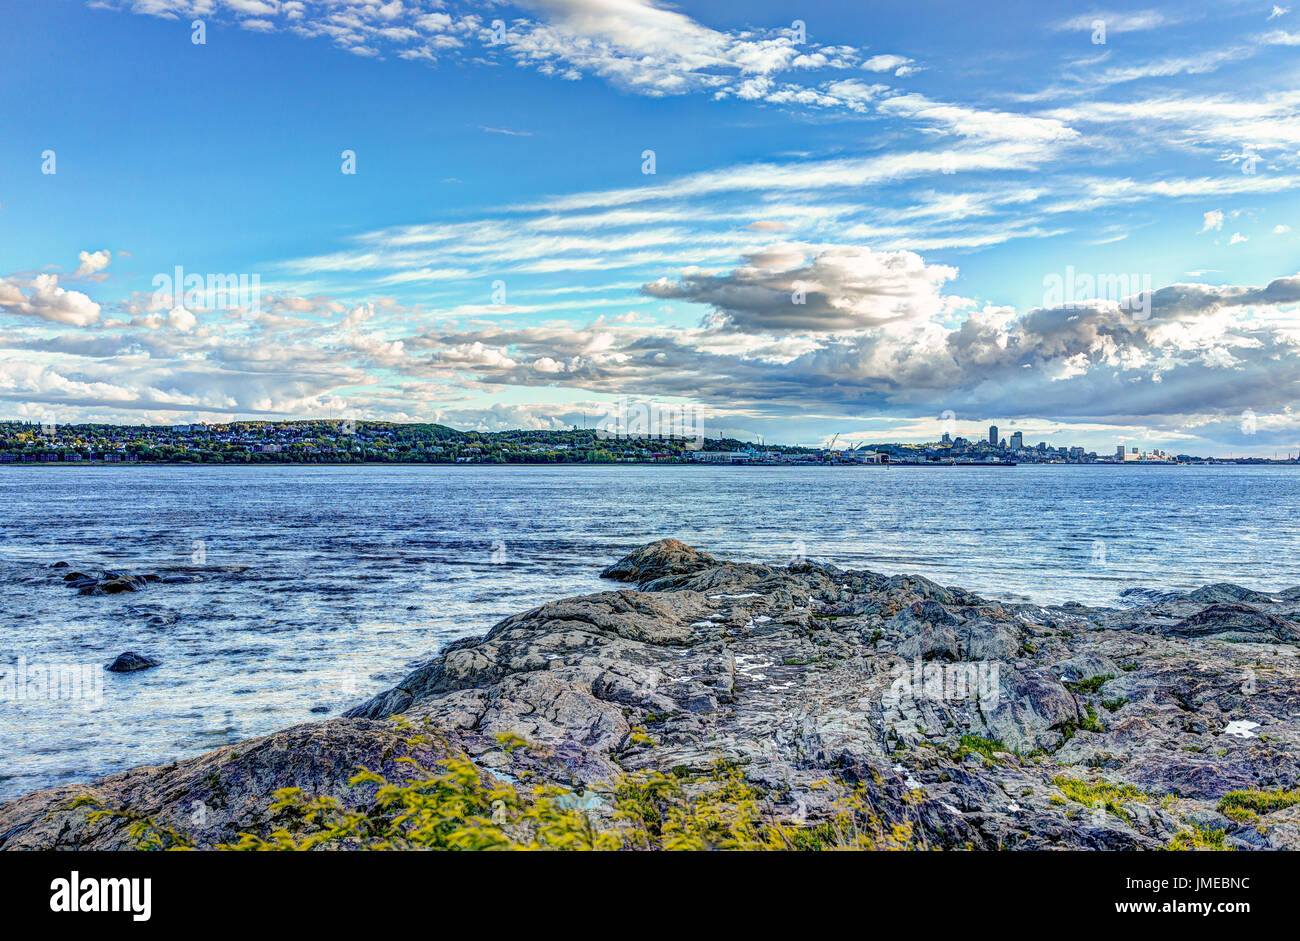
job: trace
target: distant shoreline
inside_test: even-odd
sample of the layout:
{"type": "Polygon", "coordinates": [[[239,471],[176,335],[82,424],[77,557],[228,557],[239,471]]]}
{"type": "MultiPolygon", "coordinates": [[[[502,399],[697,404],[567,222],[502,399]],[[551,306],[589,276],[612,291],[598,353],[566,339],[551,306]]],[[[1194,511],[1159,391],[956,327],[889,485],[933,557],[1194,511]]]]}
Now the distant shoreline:
{"type": "Polygon", "coordinates": [[[0,463],[0,470],[11,468],[64,468],[87,467],[122,468],[159,467],[194,468],[232,467],[245,468],[291,467],[437,467],[464,469],[517,467],[522,468],[635,467],[782,469],[805,468],[887,470],[891,468],[981,468],[1008,469],[1020,466],[1039,467],[1135,467],[1154,468],[1259,466],[1264,467],[1289,467],[1300,466],[1298,461],[1222,461],[1190,463],[1158,462],[1089,462],[1075,463],[1053,462],[976,462],[956,463],[923,462],[855,463],[794,462],[751,463],[636,461],[606,462],[462,462],[317,462],[295,461],[238,462],[139,461],[134,462],[82,461],[32,461],[0,463]]]}

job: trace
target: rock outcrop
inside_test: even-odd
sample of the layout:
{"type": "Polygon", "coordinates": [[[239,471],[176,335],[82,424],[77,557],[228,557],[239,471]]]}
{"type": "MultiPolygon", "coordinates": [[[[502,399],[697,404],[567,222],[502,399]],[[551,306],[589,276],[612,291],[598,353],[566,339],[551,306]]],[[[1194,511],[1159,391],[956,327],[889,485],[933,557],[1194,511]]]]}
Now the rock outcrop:
{"type": "Polygon", "coordinates": [[[720,759],[736,763],[773,819],[815,826],[851,788],[865,794],[882,820],[905,827],[922,847],[996,849],[1152,849],[1198,826],[1224,830],[1224,845],[1247,850],[1295,847],[1300,825],[1292,807],[1240,821],[1219,811],[1229,791],[1300,787],[1299,588],[1270,595],[1225,584],[1181,592],[1130,593],[1134,607],[1119,609],[1001,603],[915,576],[888,576],[802,561],[784,568],[719,560],[671,539],[640,548],[604,571],[607,578],[637,586],[552,602],[505,619],[483,636],[456,640],[393,687],[335,718],[231,746],[163,768],[140,768],[88,784],[33,793],[0,808],[0,848],[119,848],[130,845],[124,822],[90,819],[69,800],[86,794],[192,832],[202,846],[269,829],[271,794],[288,785],[362,807],[374,791],[345,784],[359,766],[382,770],[407,755],[424,764],[453,748],[502,778],[586,788],[627,772],[704,770],[720,759]],[[414,748],[390,718],[436,730],[429,743],[414,748]],[[501,744],[505,733],[545,747],[546,757],[501,744]]]}
{"type": "Polygon", "coordinates": [[[105,669],[112,672],[132,672],[147,669],[161,665],[161,661],[130,651],[126,651],[115,658],[113,662],[106,666],[105,669]]]}

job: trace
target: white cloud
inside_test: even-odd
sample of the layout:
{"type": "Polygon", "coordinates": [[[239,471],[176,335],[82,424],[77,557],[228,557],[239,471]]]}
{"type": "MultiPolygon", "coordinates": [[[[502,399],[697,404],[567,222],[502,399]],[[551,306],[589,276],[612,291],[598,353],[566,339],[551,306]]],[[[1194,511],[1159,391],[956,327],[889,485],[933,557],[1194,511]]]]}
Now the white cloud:
{"type": "Polygon", "coordinates": [[[1056,29],[1063,31],[1094,31],[1096,21],[1104,22],[1107,33],[1120,33],[1146,31],[1179,23],[1180,19],[1159,11],[1149,9],[1140,11],[1118,12],[1099,11],[1092,13],[1079,15],[1057,24],[1056,29]]]}
{"type": "Polygon", "coordinates": [[[85,279],[107,268],[111,261],[111,252],[107,250],[93,252],[81,251],[78,255],[80,264],[71,276],[73,280],[85,279]]]}
{"type": "Polygon", "coordinates": [[[660,279],[643,287],[644,292],[655,298],[685,300],[711,306],[716,312],[715,326],[750,334],[840,334],[902,322],[924,321],[951,310],[955,300],[941,296],[941,286],[958,275],[954,267],[927,264],[914,252],[881,253],[854,246],[815,246],[779,242],[747,256],[744,265],[726,274],[688,273],[679,280],[660,279]]]}
{"type": "MultiPolygon", "coordinates": [[[[683,13],[648,0],[523,0],[518,4],[537,18],[514,15],[503,6],[486,12],[481,5],[461,1],[434,12],[394,0],[325,0],[277,4],[268,0],[231,0],[216,8],[209,0],[98,0],[105,6],[168,17],[233,15],[239,26],[255,31],[290,31],[301,36],[326,38],[345,51],[372,58],[392,54],[407,60],[435,63],[443,56],[457,55],[464,60],[509,61],[548,76],[571,80],[592,74],[622,89],[655,97],[700,92],[752,97],[754,82],[782,73],[853,68],[861,57],[853,47],[823,45],[807,41],[790,28],[721,30],[708,27],[683,13]]],[[[910,59],[898,58],[892,71],[901,76],[915,70],[910,59]]]]}
{"type": "Polygon", "coordinates": [[[183,332],[187,332],[193,329],[197,324],[197,320],[194,314],[182,306],[178,306],[171,309],[167,316],[167,322],[170,327],[183,332]]]}
{"type": "Polygon", "coordinates": [[[1221,229],[1224,221],[1224,213],[1218,210],[1204,212],[1203,221],[1202,233],[1221,229]]]}
{"type": "Polygon", "coordinates": [[[913,60],[904,56],[883,54],[872,56],[863,61],[860,67],[864,70],[875,72],[894,72],[898,75],[898,70],[903,69],[912,65],[913,60]]]}
{"type": "Polygon", "coordinates": [[[100,306],[83,293],[67,290],[58,286],[57,275],[47,273],[35,276],[26,286],[29,290],[25,294],[22,286],[15,280],[0,278],[0,309],[19,315],[36,317],[46,321],[74,326],[87,326],[96,322],[100,316],[100,306]]]}

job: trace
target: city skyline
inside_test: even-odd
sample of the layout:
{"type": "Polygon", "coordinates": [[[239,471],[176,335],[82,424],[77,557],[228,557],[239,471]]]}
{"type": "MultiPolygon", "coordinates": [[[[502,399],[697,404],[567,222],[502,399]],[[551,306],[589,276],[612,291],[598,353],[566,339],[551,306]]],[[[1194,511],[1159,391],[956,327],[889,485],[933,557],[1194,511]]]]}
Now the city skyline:
{"type": "Polygon", "coordinates": [[[970,439],[946,430],[939,438],[924,441],[852,440],[837,435],[818,443],[778,440],[750,440],[710,435],[704,428],[673,427],[655,422],[647,426],[596,425],[563,429],[503,429],[486,432],[419,423],[395,423],[350,419],[266,420],[135,425],[82,423],[67,425],[0,419],[0,462],[53,459],[115,461],[141,443],[170,443],[187,450],[217,453],[209,446],[216,440],[226,449],[243,444],[245,452],[280,453],[280,445],[268,448],[258,446],[288,440],[303,444],[319,439],[358,445],[372,435],[430,437],[430,442],[510,441],[515,448],[537,452],[575,447],[574,442],[587,441],[616,453],[642,451],[660,441],[674,456],[699,458],[712,441],[720,448],[729,439],[749,449],[751,458],[780,451],[817,453],[827,457],[885,451],[897,454],[918,451],[928,458],[971,460],[990,453],[1032,462],[1185,462],[1251,460],[1290,462],[1300,459],[1300,452],[1279,451],[1272,455],[1204,454],[1177,453],[1120,443],[1111,455],[1074,444],[1024,441],[1020,431],[999,440],[992,425],[986,438],[970,439]]]}
{"type": "Polygon", "coordinates": [[[641,0],[534,0],[520,5],[362,0],[62,0],[7,9],[0,178],[0,414],[28,421],[154,423],[342,417],[441,424],[478,430],[569,428],[629,397],[697,410],[711,435],[796,442],[937,440],[950,422],[1034,441],[1063,439],[1104,455],[1120,444],[1173,453],[1263,455],[1299,449],[1300,259],[1300,12],[1246,1],[1199,12],[1164,4],[1048,9],[1012,2],[999,17],[927,3],[912,10],[813,3],[798,9],[766,2],[663,5],[641,0]]]}

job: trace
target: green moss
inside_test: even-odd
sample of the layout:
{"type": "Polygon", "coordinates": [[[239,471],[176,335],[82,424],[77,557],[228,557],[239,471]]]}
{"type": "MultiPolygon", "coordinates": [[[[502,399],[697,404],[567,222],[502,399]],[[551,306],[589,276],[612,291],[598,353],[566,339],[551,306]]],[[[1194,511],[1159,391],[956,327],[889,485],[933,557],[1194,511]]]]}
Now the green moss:
{"type": "Polygon", "coordinates": [[[1149,795],[1132,785],[1118,785],[1103,781],[1093,784],[1077,779],[1058,776],[1051,780],[1062,792],[1069,799],[1089,807],[1100,806],[1121,819],[1125,818],[1125,805],[1130,802],[1149,803],[1151,799],[1149,795]]]}
{"type": "Polygon", "coordinates": [[[991,762],[995,761],[994,753],[1006,751],[1004,743],[1000,740],[985,738],[968,734],[960,737],[959,746],[955,751],[953,757],[958,761],[962,760],[968,755],[973,753],[982,755],[986,760],[991,762]]]}
{"type": "Polygon", "coordinates": [[[1079,729],[1094,732],[1105,732],[1105,727],[1100,721],[1095,709],[1090,703],[1085,706],[1085,714],[1083,718],[1067,720],[1061,727],[1063,735],[1062,744],[1070,740],[1079,729]]]}
{"type": "Polygon", "coordinates": [[[1085,708],[1085,716],[1080,723],[1080,728],[1088,731],[1097,732],[1105,732],[1105,726],[1100,722],[1095,709],[1090,703],[1085,708]]]}
{"type": "Polygon", "coordinates": [[[1071,682],[1067,682],[1064,684],[1067,688],[1076,693],[1096,693],[1104,683],[1114,678],[1114,674],[1105,674],[1107,675],[1096,676],[1083,681],[1071,682]]]}
{"type": "Polygon", "coordinates": [[[226,808],[228,795],[222,782],[219,771],[215,771],[202,778],[201,783],[207,786],[209,790],[208,804],[215,808],[226,808]]]}
{"type": "Polygon", "coordinates": [[[1218,811],[1239,822],[1248,822],[1256,820],[1259,816],[1300,803],[1300,789],[1265,791],[1251,789],[1230,791],[1218,802],[1218,811]]]}
{"type": "Polygon", "coordinates": [[[1231,851],[1225,843],[1225,832],[1221,829],[1213,829],[1197,825],[1191,829],[1180,831],[1166,848],[1173,851],[1207,850],[1214,851],[1231,851]]]}
{"type": "MultiPolygon", "coordinates": [[[[701,773],[679,765],[669,774],[651,771],[622,774],[607,784],[576,790],[549,784],[526,788],[502,780],[477,766],[469,756],[456,750],[427,768],[409,755],[395,759],[400,770],[387,777],[362,767],[349,781],[350,786],[374,788],[353,810],[332,796],[312,797],[295,787],[275,791],[269,834],[244,833],[218,849],[247,851],[332,849],[395,850],[551,849],[556,850],[788,850],[920,848],[909,822],[881,822],[863,785],[836,781],[843,790],[824,819],[811,826],[783,823],[770,818],[771,797],[749,782],[738,765],[722,762],[701,773]]],[[[90,819],[124,822],[140,850],[193,849],[193,838],[123,807],[112,809],[88,796],[72,803],[74,807],[90,807],[90,819]]],[[[545,751],[508,735],[501,743],[545,758],[545,751]]],[[[427,736],[419,735],[407,741],[408,746],[431,744],[427,736]]]]}
{"type": "Polygon", "coordinates": [[[1119,697],[1119,698],[1108,700],[1104,700],[1102,704],[1108,711],[1113,712],[1117,711],[1131,700],[1126,697],[1119,697]]]}

